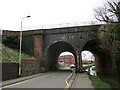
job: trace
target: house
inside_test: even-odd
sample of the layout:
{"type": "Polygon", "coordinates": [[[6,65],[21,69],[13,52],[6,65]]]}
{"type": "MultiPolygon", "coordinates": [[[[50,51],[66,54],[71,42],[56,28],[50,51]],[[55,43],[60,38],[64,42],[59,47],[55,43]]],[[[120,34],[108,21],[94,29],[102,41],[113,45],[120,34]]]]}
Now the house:
{"type": "Polygon", "coordinates": [[[63,55],[65,56],[60,56],[58,60],[58,63],[66,63],[71,64],[75,64],[75,59],[73,55],[63,55]]]}

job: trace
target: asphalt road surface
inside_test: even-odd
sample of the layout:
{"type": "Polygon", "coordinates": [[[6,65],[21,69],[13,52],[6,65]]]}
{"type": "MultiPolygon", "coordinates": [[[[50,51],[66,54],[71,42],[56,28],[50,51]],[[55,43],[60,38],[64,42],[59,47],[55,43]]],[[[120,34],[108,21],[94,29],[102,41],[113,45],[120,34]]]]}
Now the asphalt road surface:
{"type": "Polygon", "coordinates": [[[65,72],[59,71],[61,72],[53,72],[49,74],[42,76],[37,77],[32,79],[20,82],[4,87],[7,88],[65,88],[66,86],[66,85],[65,81],[67,77],[71,74],[71,72],[67,72],[63,71],[65,72]]]}

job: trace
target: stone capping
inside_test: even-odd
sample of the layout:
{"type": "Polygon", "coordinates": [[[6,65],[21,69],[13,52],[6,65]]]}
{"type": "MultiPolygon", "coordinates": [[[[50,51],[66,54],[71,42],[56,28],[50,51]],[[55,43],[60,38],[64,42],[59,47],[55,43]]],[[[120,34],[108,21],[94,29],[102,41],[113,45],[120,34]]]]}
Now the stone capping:
{"type": "Polygon", "coordinates": [[[22,58],[21,61],[23,63],[32,63],[39,62],[39,60],[32,59],[28,59],[22,58]]]}

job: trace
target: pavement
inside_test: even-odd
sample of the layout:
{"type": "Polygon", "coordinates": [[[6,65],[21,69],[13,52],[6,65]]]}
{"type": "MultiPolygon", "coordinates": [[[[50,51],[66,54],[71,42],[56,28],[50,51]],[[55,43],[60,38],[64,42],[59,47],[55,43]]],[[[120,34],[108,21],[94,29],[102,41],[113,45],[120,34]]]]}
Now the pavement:
{"type": "Polygon", "coordinates": [[[93,88],[92,83],[90,79],[89,78],[89,77],[86,72],[84,73],[77,73],[75,80],[74,80],[72,85],[71,88],[89,88],[90,90],[94,90],[94,86],[93,88]]]}

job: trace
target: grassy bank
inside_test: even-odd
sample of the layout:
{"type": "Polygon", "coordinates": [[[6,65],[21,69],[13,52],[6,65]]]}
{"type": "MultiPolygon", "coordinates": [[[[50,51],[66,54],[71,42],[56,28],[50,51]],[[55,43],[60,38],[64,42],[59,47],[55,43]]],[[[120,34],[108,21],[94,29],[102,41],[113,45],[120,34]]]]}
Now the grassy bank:
{"type": "Polygon", "coordinates": [[[90,65],[85,66],[84,65],[83,70],[85,70],[93,66],[91,63],[90,65]]]}
{"type": "MultiPolygon", "coordinates": [[[[89,77],[92,82],[93,86],[99,90],[100,90],[100,88],[107,88],[107,90],[112,90],[112,87],[108,84],[100,79],[99,77],[93,76],[89,76],[89,77]]],[[[103,89],[101,89],[101,90],[102,90],[103,89]]]]}
{"type": "MultiPolygon", "coordinates": [[[[0,44],[0,46],[2,50],[2,54],[0,55],[3,57],[0,57],[0,61],[14,62],[19,62],[19,52],[15,50],[11,49],[6,46],[2,44],[0,44]]],[[[26,54],[22,53],[22,58],[31,59],[35,59],[35,58],[26,54]]]]}

